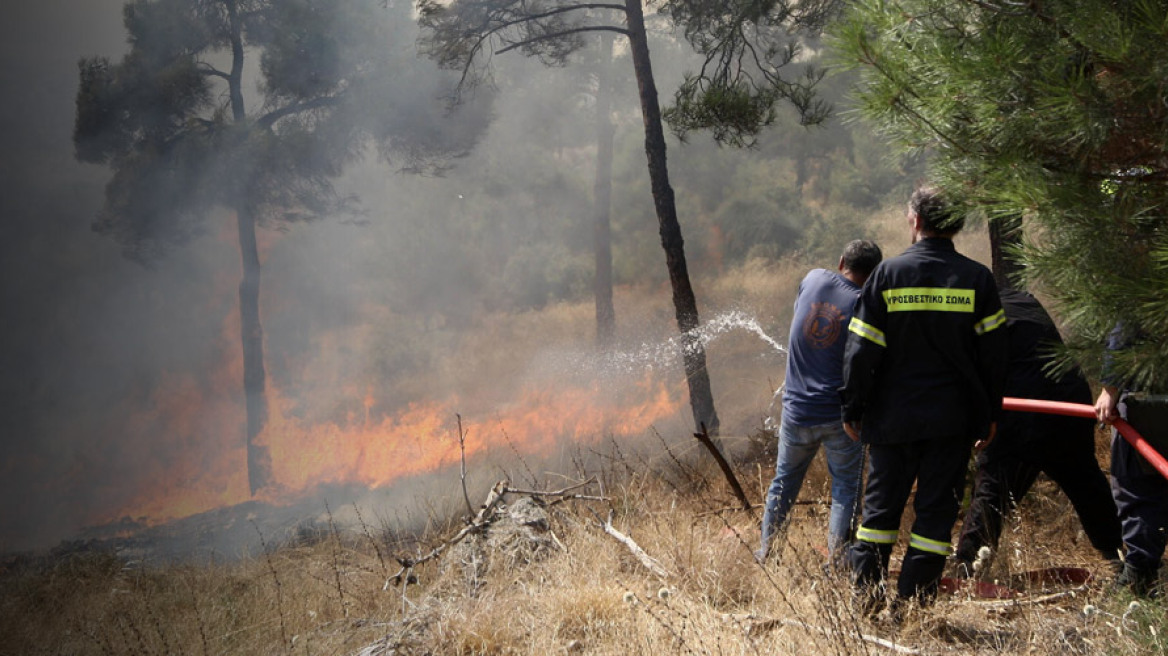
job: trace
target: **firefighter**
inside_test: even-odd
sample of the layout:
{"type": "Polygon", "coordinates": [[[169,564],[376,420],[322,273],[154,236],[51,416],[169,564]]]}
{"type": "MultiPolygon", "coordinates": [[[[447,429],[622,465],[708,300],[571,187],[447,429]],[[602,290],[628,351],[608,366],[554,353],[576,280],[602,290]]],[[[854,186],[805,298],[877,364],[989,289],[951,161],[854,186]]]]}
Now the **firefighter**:
{"type": "Polygon", "coordinates": [[[849,330],[844,359],[843,418],[847,434],[869,446],[869,463],[862,518],[850,556],[854,584],[864,612],[872,615],[882,607],[890,554],[898,538],[901,515],[915,482],[914,519],[897,586],[897,602],[912,599],[927,604],[935,595],[949,550],[972,446],[980,448],[992,439],[1001,407],[1007,357],[1006,321],[993,276],[986,267],[956,252],[952,239],[965,221],[935,188],[925,187],[912,193],[908,214],[913,244],[899,256],[883,261],[872,273],[861,292],[849,330]]]}
{"type": "MultiPolygon", "coordinates": [[[[1119,512],[1125,549],[1123,570],[1117,580],[1118,584],[1141,596],[1156,594],[1161,559],[1168,543],[1168,481],[1113,428],[1111,440],[1111,487],[1119,512]]],[[[1135,389],[1122,383],[1111,360],[1106,358],[1102,389],[1095,405],[1097,419],[1110,424],[1119,417],[1125,419],[1161,454],[1168,454],[1168,396],[1163,389],[1135,389]]],[[[1108,353],[1126,348],[1133,340],[1119,324],[1108,339],[1108,353]]]]}
{"type": "MultiPolygon", "coordinates": [[[[954,558],[958,574],[969,576],[983,545],[996,551],[1003,524],[1003,515],[1012,511],[1043,472],[1060,487],[1070,500],[1090,542],[1115,571],[1119,569],[1119,551],[1122,544],[1118,513],[1108,482],[1096,459],[1094,423],[1090,419],[1024,412],[1003,412],[994,442],[980,452],[972,500],[965,517],[954,558]]],[[[1085,404],[1093,403],[1090,386],[1078,367],[1053,378],[1046,371],[1062,338],[1050,316],[1035,297],[1024,291],[1004,289],[999,292],[1006,316],[1009,341],[1009,364],[1004,396],[1085,404]]]]}

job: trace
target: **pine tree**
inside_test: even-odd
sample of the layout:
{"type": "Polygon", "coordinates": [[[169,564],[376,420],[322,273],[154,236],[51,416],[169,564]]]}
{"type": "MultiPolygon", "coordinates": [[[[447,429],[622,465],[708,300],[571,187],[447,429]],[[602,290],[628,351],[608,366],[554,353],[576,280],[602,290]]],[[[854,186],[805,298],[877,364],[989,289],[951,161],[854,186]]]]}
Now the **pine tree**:
{"type": "Polygon", "coordinates": [[[718,434],[719,421],[714,405],[695,295],[690,279],[680,224],[666,160],[665,121],[681,136],[693,130],[709,130],[719,142],[748,146],[762,129],[776,121],[775,105],[787,101],[799,110],[807,123],[822,121],[829,109],[815,97],[814,88],[821,76],[813,67],[804,67],[802,75],[790,80],[787,67],[800,55],[799,32],[818,29],[836,7],[836,0],[769,0],[726,3],[715,0],[672,0],[663,4],[659,12],[685,33],[686,39],[706,61],[700,72],[688,76],[675,94],[674,105],[663,113],[659,102],[646,26],[645,3],[641,0],[617,2],[589,2],[582,0],[457,0],[450,2],[419,0],[423,52],[447,68],[461,71],[464,88],[489,80],[491,56],[517,50],[551,65],[561,65],[585,44],[584,35],[597,32],[626,36],[641,104],[645,133],[645,149],[655,211],[672,289],[676,321],[682,340],[682,356],[695,424],[699,431],[718,434]]]}
{"type": "Polygon", "coordinates": [[[440,124],[419,117],[442,116],[438,90],[421,81],[434,76],[420,69],[413,54],[408,7],[398,7],[396,18],[376,0],[133,0],[124,6],[124,21],[131,49],[119,63],[102,57],[81,60],[74,137],[77,159],[110,166],[115,171],[93,229],[118,241],[128,258],[147,264],[191,240],[217,207],[234,214],[244,271],[239,290],[247,424],[247,463],[252,493],[269,484],[270,465],[267,450],[257,439],[267,420],[263,339],[259,301],[261,265],[257,244],[257,227],[286,225],[346,213],[350,199],[336,192],[331,181],[371,143],[384,154],[393,153],[416,167],[443,165],[442,153],[462,149],[482,123],[440,124]]]}
{"type": "Polygon", "coordinates": [[[843,62],[860,70],[859,108],[892,142],[905,150],[930,153],[932,177],[943,187],[1016,237],[1020,281],[1051,295],[1069,333],[1070,356],[1097,373],[1105,336],[1118,321],[1141,338],[1116,363],[1130,385],[1147,389],[1168,389],[1168,160],[1168,1],[1056,0],[1017,3],[994,0],[860,0],[833,30],[843,62]]]}

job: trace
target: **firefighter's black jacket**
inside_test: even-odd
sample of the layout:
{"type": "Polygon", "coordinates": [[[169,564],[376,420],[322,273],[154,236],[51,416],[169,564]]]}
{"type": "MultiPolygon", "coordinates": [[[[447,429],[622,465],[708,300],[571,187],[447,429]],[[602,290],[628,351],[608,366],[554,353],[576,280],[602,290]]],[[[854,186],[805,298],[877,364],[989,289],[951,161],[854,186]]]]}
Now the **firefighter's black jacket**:
{"type": "Polygon", "coordinates": [[[844,386],[841,390],[844,422],[861,422],[861,440],[866,443],[887,444],[942,437],[984,438],[1000,413],[1007,360],[1006,322],[993,276],[986,267],[956,252],[951,239],[926,237],[898,256],[881,262],[864,285],[849,329],[844,358],[844,386]]]}

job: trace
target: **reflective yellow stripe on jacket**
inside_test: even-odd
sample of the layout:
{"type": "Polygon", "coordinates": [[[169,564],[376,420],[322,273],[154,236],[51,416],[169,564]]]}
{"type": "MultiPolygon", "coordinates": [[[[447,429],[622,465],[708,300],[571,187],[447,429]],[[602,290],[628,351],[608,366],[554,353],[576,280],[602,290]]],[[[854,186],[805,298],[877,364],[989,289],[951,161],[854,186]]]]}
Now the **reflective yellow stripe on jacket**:
{"type": "Polygon", "coordinates": [[[974,327],[975,332],[979,335],[983,335],[1005,324],[1007,320],[1003,309],[979,321],[974,327]]]}
{"type": "Polygon", "coordinates": [[[849,331],[869,340],[882,347],[887,347],[884,333],[877,328],[860,320],[859,318],[853,316],[848,327],[849,331]]]}
{"type": "Polygon", "coordinates": [[[889,312],[920,311],[933,311],[973,313],[975,302],[975,290],[969,289],[936,288],[924,287],[907,287],[884,290],[882,294],[889,312]]]}

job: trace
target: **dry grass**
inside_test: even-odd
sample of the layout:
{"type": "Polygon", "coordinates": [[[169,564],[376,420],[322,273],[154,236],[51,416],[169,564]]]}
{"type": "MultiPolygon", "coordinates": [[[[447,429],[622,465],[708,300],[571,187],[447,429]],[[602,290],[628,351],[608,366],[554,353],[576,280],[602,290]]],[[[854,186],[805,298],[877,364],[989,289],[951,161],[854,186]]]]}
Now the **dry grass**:
{"type": "MultiPolygon", "coordinates": [[[[575,478],[600,481],[585,491],[608,501],[572,500],[547,507],[547,529],[535,547],[510,539],[473,538],[414,570],[416,585],[385,585],[398,568],[395,556],[417,557],[460,530],[459,505],[435,501],[426,533],[408,544],[361,525],[353,531],[326,529],[277,545],[269,535],[264,550],[229,562],[135,563],[97,549],[0,561],[0,656],[48,654],[349,654],[367,656],[395,654],[891,654],[889,643],[921,653],[1070,654],[1144,654],[1166,652],[1160,633],[1165,607],[1153,601],[1129,609],[1130,596],[1112,593],[1066,499],[1044,481],[1024,502],[1004,538],[990,576],[1006,582],[1013,574],[1052,565],[1085,565],[1101,577],[1084,589],[1044,604],[1000,604],[957,593],[912,614],[901,626],[861,619],[852,607],[847,579],[823,572],[829,482],[821,458],[813,465],[777,558],[763,568],[752,560],[759,519],[736,510],[725,482],[700,451],[670,452],[665,440],[648,439],[644,451],[612,442],[571,458],[575,478]],[[614,527],[632,538],[669,573],[664,579],[651,574],[625,546],[604,533],[598,524],[612,513],[614,527]]],[[[784,337],[797,281],[808,267],[835,264],[794,260],[777,263],[753,262],[710,283],[702,296],[720,299],[704,316],[733,307],[770,308],[758,318],[769,335],[784,337]]],[[[757,415],[781,380],[779,365],[757,362],[758,343],[719,343],[713,364],[718,397],[744,398],[740,408],[718,405],[726,418],[757,415]]],[[[579,305],[513,321],[521,327],[499,326],[504,335],[482,335],[483,345],[504,342],[540,342],[573,326],[589,325],[590,306],[579,305]]],[[[738,476],[757,503],[773,472],[773,441],[749,429],[756,417],[726,431],[752,442],[752,449],[739,449],[738,476]]],[[[664,294],[623,294],[617,300],[635,305],[648,324],[672,325],[664,294]]],[[[472,345],[471,351],[497,354],[476,364],[487,379],[514,366],[512,355],[472,345]]],[[[889,256],[907,246],[907,230],[890,214],[882,243],[889,256]]],[[[394,508],[361,509],[368,519],[395,516],[394,508]]],[[[521,486],[536,475],[524,463],[521,486]]],[[[964,252],[980,243],[973,235],[964,252]]],[[[338,517],[353,508],[333,508],[338,517]]]]}
{"type": "MultiPolygon", "coordinates": [[[[590,472],[609,480],[608,502],[577,500],[548,506],[546,548],[516,552],[514,539],[476,550],[452,550],[417,569],[417,585],[384,587],[393,565],[384,554],[407,555],[365,533],[325,532],[233,562],[139,566],[100,552],[83,552],[9,565],[0,582],[0,654],[623,654],[894,653],[859,636],[879,637],[920,653],[1144,654],[1164,651],[1158,635],[1164,607],[1151,601],[1129,612],[1129,597],[1111,593],[1102,580],[1073,595],[1040,605],[1003,605],[955,594],[911,615],[902,626],[861,619],[852,608],[847,580],[822,570],[826,517],[823,472],[813,471],[777,561],[760,568],[751,557],[758,523],[743,512],[727,511],[729,496],[716,472],[691,462],[684,473],[666,456],[648,467],[590,472]],[[631,537],[669,573],[665,579],[653,576],[625,547],[598,528],[611,509],[614,526],[631,537]],[[467,575],[468,560],[474,560],[474,582],[467,575]],[[1089,616],[1082,611],[1089,603],[1099,611],[1089,616]]],[[[1024,504],[994,566],[995,577],[1055,564],[1100,567],[1081,539],[1065,499],[1043,486],[1024,504]]],[[[433,545],[449,536],[426,536],[433,545]]]]}

